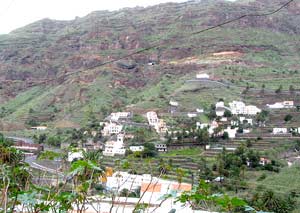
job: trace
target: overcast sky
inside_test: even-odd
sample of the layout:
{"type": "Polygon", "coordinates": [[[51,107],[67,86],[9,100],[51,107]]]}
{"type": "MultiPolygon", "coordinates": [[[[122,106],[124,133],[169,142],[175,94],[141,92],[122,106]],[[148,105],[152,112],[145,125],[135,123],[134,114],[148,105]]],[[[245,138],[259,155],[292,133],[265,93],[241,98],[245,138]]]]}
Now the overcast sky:
{"type": "Polygon", "coordinates": [[[166,2],[183,2],[187,0],[0,0],[0,34],[4,34],[9,32],[14,29],[21,27],[33,22],[44,18],[48,18],[62,20],[68,20],[73,19],[77,16],[82,17],[93,11],[100,10],[115,10],[126,7],[145,6],[153,5],[166,2]]]}

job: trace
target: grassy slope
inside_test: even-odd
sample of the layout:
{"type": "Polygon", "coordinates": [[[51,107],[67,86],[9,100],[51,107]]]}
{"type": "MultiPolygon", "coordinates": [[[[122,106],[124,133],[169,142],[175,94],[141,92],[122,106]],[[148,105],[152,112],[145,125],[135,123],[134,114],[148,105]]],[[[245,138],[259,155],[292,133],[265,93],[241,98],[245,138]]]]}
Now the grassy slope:
{"type": "MultiPolygon", "coordinates": [[[[122,102],[121,109],[131,104],[134,99],[138,97],[138,102],[134,104],[134,108],[166,110],[168,101],[172,98],[179,101],[183,110],[191,110],[201,107],[207,108],[219,98],[223,98],[227,101],[239,99],[242,88],[231,87],[227,88],[209,84],[186,83],[185,80],[192,79],[199,70],[195,69],[179,75],[174,74],[169,77],[162,76],[158,82],[149,80],[146,86],[138,89],[110,87],[115,74],[104,75],[100,73],[95,81],[84,85],[76,83],[51,86],[45,88],[34,88],[22,93],[10,101],[0,105],[13,114],[7,114],[4,119],[14,120],[23,116],[32,108],[41,113],[53,111],[53,104],[60,110],[56,115],[59,120],[63,117],[79,122],[85,119],[85,115],[90,111],[100,113],[101,106],[112,107],[115,100],[122,102]],[[83,100],[78,98],[79,88],[85,88],[83,100]],[[67,92],[58,96],[63,91],[67,92]]],[[[297,62],[300,57],[295,46],[299,37],[264,29],[254,28],[224,28],[187,38],[183,36],[190,32],[178,31],[178,24],[170,24],[167,32],[148,35],[145,39],[151,41],[171,37],[179,33],[183,38],[171,43],[164,49],[181,48],[189,48],[193,45],[193,56],[201,58],[199,63],[207,63],[207,53],[232,50],[241,51],[245,55],[230,63],[223,63],[216,65],[210,61],[207,67],[200,70],[209,73],[220,79],[231,81],[234,85],[245,87],[248,83],[251,87],[260,88],[264,83],[267,89],[277,89],[281,84],[286,91],[292,84],[297,90],[300,82],[300,68],[297,62]]],[[[143,21],[153,22],[153,18],[148,12],[143,21]]],[[[108,50],[101,53],[105,55],[124,50],[108,50]]],[[[124,77],[134,78],[130,72],[123,73],[124,77]]],[[[160,73],[162,68],[158,65],[154,68],[160,73]]],[[[138,14],[137,22],[142,18],[138,14]]],[[[176,62],[176,59],[172,59],[168,62],[176,62]]],[[[176,71],[182,68],[175,66],[176,71]]],[[[200,24],[195,21],[195,25],[200,24]]],[[[70,33],[67,29],[63,30],[70,33]]]]}

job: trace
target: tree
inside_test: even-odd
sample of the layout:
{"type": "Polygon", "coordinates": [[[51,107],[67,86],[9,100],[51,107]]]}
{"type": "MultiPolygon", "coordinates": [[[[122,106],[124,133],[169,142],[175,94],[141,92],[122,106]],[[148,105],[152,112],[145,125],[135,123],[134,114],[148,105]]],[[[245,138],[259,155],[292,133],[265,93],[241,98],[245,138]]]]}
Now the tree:
{"type": "Polygon", "coordinates": [[[180,197],[176,200],[182,203],[189,203],[194,210],[202,210],[209,211],[213,209],[213,208],[217,206],[221,212],[232,212],[240,208],[244,209],[247,205],[247,203],[241,199],[237,197],[231,197],[226,194],[224,194],[214,195],[212,191],[211,186],[208,184],[203,180],[202,179],[196,189],[190,192],[184,192],[179,196],[180,197]]]}
{"type": "Polygon", "coordinates": [[[276,212],[287,213],[292,212],[295,208],[295,201],[292,197],[291,195],[281,196],[277,194],[275,194],[272,190],[268,190],[262,193],[255,193],[251,201],[251,202],[253,206],[265,211],[276,212]]]}
{"type": "Polygon", "coordinates": [[[60,136],[50,136],[46,141],[47,144],[51,146],[60,147],[61,143],[62,140],[60,136]]]}
{"type": "Polygon", "coordinates": [[[263,94],[264,94],[265,90],[265,84],[262,84],[261,90],[260,93],[263,94]]]}
{"type": "Polygon", "coordinates": [[[41,144],[45,143],[47,139],[47,135],[45,134],[40,134],[38,137],[37,143],[40,144],[41,144]]]}
{"type": "Polygon", "coordinates": [[[294,147],[296,151],[298,151],[299,153],[300,149],[300,140],[296,140],[295,143],[294,147]]]}
{"type": "Polygon", "coordinates": [[[292,95],[294,93],[295,89],[292,84],[291,86],[290,84],[289,89],[289,91],[292,95]]]}
{"type": "Polygon", "coordinates": [[[256,120],[260,123],[264,123],[266,121],[269,114],[269,112],[265,110],[263,110],[258,114],[256,116],[256,120]]]}
{"type": "Polygon", "coordinates": [[[228,140],[229,139],[229,135],[228,132],[224,132],[222,137],[224,140],[228,140]]]}
{"type": "Polygon", "coordinates": [[[226,109],[224,113],[224,117],[229,117],[227,118],[232,117],[232,115],[231,111],[230,111],[226,109]]]}
{"type": "Polygon", "coordinates": [[[31,127],[36,126],[40,125],[39,124],[39,122],[33,118],[32,118],[28,120],[26,120],[25,124],[31,127]]]}
{"type": "Polygon", "coordinates": [[[277,94],[281,93],[283,88],[281,84],[275,91],[276,95],[277,94]]]}
{"type": "Polygon", "coordinates": [[[292,115],[288,114],[284,117],[284,121],[287,122],[291,121],[293,117],[292,115]]]}
{"type": "Polygon", "coordinates": [[[208,144],[210,140],[210,137],[208,132],[206,128],[202,129],[198,129],[196,133],[196,142],[201,144],[204,145],[208,144]]]}
{"type": "Polygon", "coordinates": [[[146,158],[149,157],[155,157],[157,155],[157,151],[154,144],[152,143],[145,143],[144,146],[144,151],[142,151],[142,156],[146,158]]]}

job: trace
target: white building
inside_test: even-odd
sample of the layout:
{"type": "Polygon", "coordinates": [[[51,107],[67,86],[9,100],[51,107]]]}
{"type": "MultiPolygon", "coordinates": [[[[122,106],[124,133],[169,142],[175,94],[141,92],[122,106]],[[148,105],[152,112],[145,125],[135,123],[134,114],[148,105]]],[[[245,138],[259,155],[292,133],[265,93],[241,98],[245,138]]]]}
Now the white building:
{"type": "Polygon", "coordinates": [[[271,109],[280,109],[284,108],[284,104],[283,106],[282,102],[277,102],[273,104],[267,104],[266,106],[271,109]]]}
{"type": "Polygon", "coordinates": [[[189,113],[186,115],[190,118],[194,118],[197,117],[197,113],[189,113]]]}
{"type": "Polygon", "coordinates": [[[239,117],[239,120],[241,124],[246,122],[247,123],[250,125],[253,125],[253,119],[249,118],[241,117],[239,117]]]}
{"type": "Polygon", "coordinates": [[[243,133],[246,134],[250,133],[251,131],[251,129],[243,129],[243,133]]]}
{"type": "Polygon", "coordinates": [[[120,119],[126,119],[130,117],[131,113],[129,112],[118,112],[114,113],[111,113],[110,116],[111,121],[118,121],[120,119]]]}
{"type": "Polygon", "coordinates": [[[224,106],[225,106],[223,101],[220,101],[215,104],[216,109],[219,108],[224,108],[224,106]]]}
{"type": "Polygon", "coordinates": [[[179,106],[178,102],[174,101],[171,100],[169,103],[171,106],[178,107],[179,106]]]}
{"type": "Polygon", "coordinates": [[[209,126],[209,124],[207,123],[196,122],[196,128],[198,129],[202,129],[210,127],[209,126]]]}
{"type": "Polygon", "coordinates": [[[156,112],[150,111],[152,112],[147,112],[147,117],[149,125],[151,125],[155,129],[157,133],[166,133],[168,130],[167,126],[163,119],[159,119],[156,112]]]}
{"type": "Polygon", "coordinates": [[[255,115],[261,112],[261,111],[262,110],[257,107],[253,105],[249,105],[245,107],[244,112],[245,115],[255,115]]]}
{"type": "Polygon", "coordinates": [[[271,160],[267,159],[269,158],[261,157],[260,160],[259,164],[263,166],[264,166],[271,163],[271,160]]]}
{"type": "Polygon", "coordinates": [[[31,127],[31,129],[35,130],[39,130],[43,131],[47,129],[47,127],[45,126],[37,126],[35,127],[31,127]]]}
{"type": "Polygon", "coordinates": [[[285,101],[281,102],[277,102],[273,104],[267,104],[267,107],[271,109],[277,109],[290,108],[294,108],[294,101],[285,101]]]}
{"type": "Polygon", "coordinates": [[[165,144],[155,144],[155,147],[158,152],[167,152],[167,145],[165,144]]]}
{"type": "Polygon", "coordinates": [[[144,151],[144,146],[130,146],[129,149],[133,152],[140,152],[144,151]]]}
{"type": "Polygon", "coordinates": [[[200,108],[198,108],[196,109],[197,113],[204,113],[204,109],[200,108]]]}
{"type": "Polygon", "coordinates": [[[103,155],[106,156],[124,155],[125,155],[126,151],[125,147],[124,146],[124,135],[122,134],[118,134],[116,140],[111,140],[106,142],[105,145],[105,150],[103,151],[103,155]]]}
{"type": "Polygon", "coordinates": [[[294,108],[294,101],[283,101],[284,108],[294,108]]]}
{"type": "Polygon", "coordinates": [[[142,202],[151,203],[157,203],[161,202],[160,198],[167,194],[174,193],[180,193],[184,191],[190,191],[192,188],[191,184],[185,183],[179,183],[175,181],[167,180],[154,177],[148,174],[140,175],[136,175],[130,174],[126,172],[115,172],[111,177],[107,177],[106,188],[114,190],[119,192],[124,189],[133,190],[140,188],[141,190],[142,202]]]}
{"type": "Polygon", "coordinates": [[[231,139],[236,137],[236,135],[238,128],[231,129],[230,127],[226,127],[228,128],[223,131],[228,133],[228,137],[231,138],[231,139]]]}
{"type": "Polygon", "coordinates": [[[250,105],[246,106],[244,102],[238,101],[234,101],[229,103],[229,106],[233,115],[256,115],[256,114],[261,112],[261,109],[260,109],[253,105],[250,105]]]}
{"type": "Polygon", "coordinates": [[[164,120],[163,119],[159,119],[159,121],[154,127],[157,133],[166,133],[168,130],[167,126],[164,120]]]}
{"type": "Polygon", "coordinates": [[[216,110],[216,114],[219,118],[220,117],[224,116],[225,112],[225,109],[223,108],[217,108],[216,110]]]}
{"type": "Polygon", "coordinates": [[[207,123],[203,123],[197,122],[196,124],[196,128],[198,129],[202,129],[207,128],[207,130],[210,135],[214,134],[214,130],[219,126],[218,122],[216,122],[215,120],[213,121],[209,124],[207,123]]]}
{"type": "Polygon", "coordinates": [[[287,134],[288,133],[288,129],[286,128],[273,128],[273,134],[287,134]]]}
{"type": "Polygon", "coordinates": [[[141,187],[142,183],[142,182],[146,181],[147,182],[151,180],[151,175],[148,174],[140,175],[129,174],[128,172],[124,172],[118,171],[120,172],[115,172],[111,177],[107,177],[106,187],[109,189],[112,189],[119,192],[123,190],[124,189],[133,190],[138,188],[141,187]]]}
{"type": "Polygon", "coordinates": [[[216,111],[216,115],[219,117],[220,117],[224,116],[225,110],[225,106],[223,101],[220,101],[215,104],[216,111]]]}
{"type": "Polygon", "coordinates": [[[220,121],[223,122],[227,122],[228,121],[227,117],[221,117],[220,121]]]}
{"type": "Polygon", "coordinates": [[[244,103],[240,101],[232,101],[234,102],[230,102],[229,105],[230,108],[232,112],[232,114],[244,114],[245,103],[244,103]]]}
{"type": "Polygon", "coordinates": [[[123,127],[123,125],[112,122],[108,122],[103,125],[105,125],[102,131],[103,136],[109,136],[114,134],[118,134],[122,131],[123,127]]]}
{"type": "Polygon", "coordinates": [[[151,112],[147,112],[146,116],[147,114],[147,120],[148,118],[149,125],[154,126],[159,122],[159,120],[156,112],[150,111],[151,112]]]}
{"type": "Polygon", "coordinates": [[[83,159],[84,155],[83,157],[83,150],[75,150],[71,152],[68,152],[68,156],[67,161],[70,162],[71,162],[75,160],[83,159]]]}
{"type": "Polygon", "coordinates": [[[200,73],[196,75],[196,78],[199,79],[209,79],[210,77],[208,74],[204,73],[200,73]]]}

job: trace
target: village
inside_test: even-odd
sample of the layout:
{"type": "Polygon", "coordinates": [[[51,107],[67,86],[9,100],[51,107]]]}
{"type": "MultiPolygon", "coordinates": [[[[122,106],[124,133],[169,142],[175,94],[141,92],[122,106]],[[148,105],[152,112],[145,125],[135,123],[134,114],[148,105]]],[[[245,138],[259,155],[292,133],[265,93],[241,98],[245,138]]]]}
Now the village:
{"type": "MultiPolygon", "coordinates": [[[[206,182],[225,183],[231,179],[224,173],[219,172],[218,167],[214,161],[218,156],[235,154],[237,157],[241,151],[247,156],[243,162],[250,171],[257,167],[261,170],[274,171],[279,170],[279,161],[289,167],[300,164],[300,156],[297,150],[287,152],[279,159],[275,159],[273,155],[268,155],[268,149],[275,148],[286,141],[294,147],[295,141],[300,140],[300,127],[290,122],[296,114],[300,114],[298,105],[292,99],[267,104],[263,107],[259,107],[237,100],[226,102],[222,98],[208,109],[197,108],[193,111],[187,112],[180,111],[180,103],[173,99],[169,103],[168,113],[162,113],[155,111],[148,111],[142,115],[127,111],[112,112],[102,121],[97,121],[99,128],[85,129],[82,133],[87,142],[72,144],[66,142],[60,143],[60,149],[66,157],[67,165],[80,160],[84,160],[87,153],[94,152],[101,153],[101,161],[106,175],[100,181],[104,191],[113,191],[121,196],[115,206],[125,203],[131,203],[127,208],[131,210],[138,202],[149,203],[155,208],[160,208],[158,200],[166,194],[176,191],[176,195],[191,190],[196,182],[204,178],[206,182]],[[168,117],[174,118],[179,117],[187,122],[183,128],[168,124],[168,117]],[[200,162],[213,162],[212,167],[217,167],[215,172],[205,173],[207,164],[205,163],[205,171],[200,162]],[[272,123],[269,118],[275,114],[284,114],[283,120],[272,123]],[[176,181],[179,169],[184,172],[181,182],[176,181]],[[152,160],[152,167],[147,167],[143,161],[148,158],[152,160]],[[209,118],[205,123],[198,120],[203,114],[209,118]],[[145,132],[154,136],[154,140],[145,139],[145,132]],[[116,166],[119,161],[124,161],[126,166],[116,166]],[[130,200],[122,200],[125,192],[126,197],[131,194],[130,200]],[[194,157],[187,154],[192,150],[194,157]]],[[[59,156],[55,162],[40,160],[38,156],[45,150],[54,150],[50,147],[32,142],[27,142],[15,138],[14,147],[25,152],[27,161],[33,169],[38,170],[55,175],[59,174],[62,179],[69,177],[63,175],[63,159],[59,156]]],[[[48,130],[48,126],[31,126],[31,131],[41,134],[48,130]]],[[[197,74],[196,79],[200,81],[212,80],[208,74],[197,74]]],[[[53,184],[57,181],[48,178],[48,183],[53,184]]],[[[174,205],[175,209],[182,209],[180,205],[174,205]]],[[[168,202],[175,202],[171,198],[168,202]]]]}

